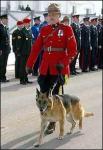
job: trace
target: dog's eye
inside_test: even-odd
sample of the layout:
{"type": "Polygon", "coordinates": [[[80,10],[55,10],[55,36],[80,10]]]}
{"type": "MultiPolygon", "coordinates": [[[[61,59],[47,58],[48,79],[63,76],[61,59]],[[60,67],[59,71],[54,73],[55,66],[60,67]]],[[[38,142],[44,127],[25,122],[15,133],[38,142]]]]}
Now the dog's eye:
{"type": "Polygon", "coordinates": [[[44,104],[46,104],[46,101],[44,101],[44,104]]]}
{"type": "Polygon", "coordinates": [[[41,100],[38,101],[40,105],[41,101],[41,100]]]}

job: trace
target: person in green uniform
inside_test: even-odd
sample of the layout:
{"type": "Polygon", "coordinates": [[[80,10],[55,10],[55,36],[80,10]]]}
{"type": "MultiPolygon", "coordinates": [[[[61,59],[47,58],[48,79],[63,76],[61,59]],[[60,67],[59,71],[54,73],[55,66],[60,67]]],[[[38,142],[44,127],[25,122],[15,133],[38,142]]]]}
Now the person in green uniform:
{"type": "Polygon", "coordinates": [[[15,55],[15,78],[19,78],[20,76],[20,61],[21,55],[20,57],[21,51],[23,48],[23,31],[22,33],[23,26],[23,22],[22,21],[18,21],[17,24],[17,29],[15,30],[14,31],[12,35],[12,43],[13,51],[15,55]]]}
{"type": "Polygon", "coordinates": [[[32,83],[32,82],[28,80],[27,74],[25,69],[27,60],[29,56],[31,50],[32,38],[32,34],[30,29],[30,25],[31,19],[27,18],[26,17],[23,21],[24,27],[22,30],[23,36],[23,40],[21,54],[20,70],[20,84],[24,84],[23,85],[30,83],[28,84],[32,83]]]}
{"type": "Polygon", "coordinates": [[[8,23],[8,18],[7,14],[4,14],[0,16],[0,82],[7,83],[5,82],[9,82],[9,79],[8,81],[6,77],[6,73],[7,69],[6,71],[7,66],[8,58],[11,48],[10,47],[10,41],[8,31],[7,25],[8,23]]]}

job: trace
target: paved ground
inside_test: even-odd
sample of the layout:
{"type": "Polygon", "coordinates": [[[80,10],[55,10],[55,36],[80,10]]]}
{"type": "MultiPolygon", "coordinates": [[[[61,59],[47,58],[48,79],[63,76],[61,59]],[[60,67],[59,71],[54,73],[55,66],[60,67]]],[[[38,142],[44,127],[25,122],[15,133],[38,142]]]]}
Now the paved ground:
{"type": "MultiPolygon", "coordinates": [[[[36,80],[37,79],[33,77],[29,77],[35,82],[32,85],[24,86],[19,85],[19,81],[14,79],[11,79],[11,82],[6,84],[2,84],[1,95],[1,130],[1,139],[2,149],[33,149],[33,144],[36,143],[39,134],[40,124],[40,115],[35,103],[35,91],[36,87],[38,87],[36,80]]],[[[45,137],[44,140],[44,144],[39,148],[44,149],[102,149],[102,74],[101,70],[96,72],[87,73],[73,77],[69,78],[68,85],[65,86],[65,93],[73,94],[80,97],[83,104],[86,110],[89,111],[94,112],[94,117],[86,118],[84,119],[83,124],[83,130],[79,131],[78,127],[75,129],[73,134],[71,135],[67,135],[66,132],[69,130],[70,124],[66,123],[65,125],[65,135],[64,139],[60,142],[57,138],[58,134],[58,123],[57,126],[57,130],[51,135],[45,137]]],[[[13,78],[12,71],[8,73],[9,78],[13,78]]]]}

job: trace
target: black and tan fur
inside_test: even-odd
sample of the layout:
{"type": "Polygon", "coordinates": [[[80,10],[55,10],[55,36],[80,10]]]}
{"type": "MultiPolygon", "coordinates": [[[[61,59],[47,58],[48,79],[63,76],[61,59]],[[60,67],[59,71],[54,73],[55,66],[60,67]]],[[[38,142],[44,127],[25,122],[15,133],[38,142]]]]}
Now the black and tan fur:
{"type": "Polygon", "coordinates": [[[37,92],[36,101],[37,105],[41,113],[41,129],[38,144],[37,146],[41,145],[44,132],[47,126],[48,122],[59,122],[60,129],[59,138],[57,139],[63,139],[64,133],[64,126],[65,120],[66,120],[72,124],[72,126],[69,133],[72,133],[76,125],[76,121],[79,121],[79,128],[82,129],[82,121],[84,117],[94,116],[93,115],[93,113],[86,113],[80,102],[80,99],[78,97],[64,94],[65,95],[58,95],[48,96],[48,94],[46,93],[42,93],[38,91],[38,89],[37,88],[37,92]]]}

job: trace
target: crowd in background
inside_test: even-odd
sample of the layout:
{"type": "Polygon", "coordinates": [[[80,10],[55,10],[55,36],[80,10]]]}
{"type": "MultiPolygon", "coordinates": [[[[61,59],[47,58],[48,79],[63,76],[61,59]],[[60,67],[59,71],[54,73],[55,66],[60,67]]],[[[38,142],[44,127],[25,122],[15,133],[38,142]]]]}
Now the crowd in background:
{"type": "MultiPolygon", "coordinates": [[[[72,20],[71,24],[70,24],[68,15],[67,17],[66,15],[61,22],[62,23],[66,25],[70,25],[72,27],[77,43],[77,47],[78,53],[70,65],[71,76],[72,75],[76,75],[81,73],[77,71],[76,64],[78,58],[79,61],[79,67],[81,70],[81,72],[85,72],[94,71],[99,69],[103,69],[103,35],[102,37],[103,31],[103,18],[101,17],[97,18],[96,16],[91,18],[89,16],[85,16],[83,19],[83,23],[81,25],[79,22],[79,14],[73,14],[72,16],[72,20]]],[[[48,13],[44,13],[43,16],[44,16],[44,20],[45,21],[41,22],[40,16],[35,17],[33,21],[34,21],[34,25],[31,27],[30,22],[31,24],[31,19],[27,18],[21,21],[17,21],[17,29],[13,32],[12,37],[12,43],[13,51],[15,55],[15,78],[19,79],[21,84],[25,85],[28,84],[32,83],[32,82],[28,80],[28,76],[25,69],[26,63],[30,53],[32,44],[35,42],[40,32],[43,27],[49,24],[49,18],[48,13]]],[[[10,43],[8,34],[7,29],[8,17],[7,15],[3,15],[1,16],[0,17],[0,81],[3,82],[9,82],[6,77],[6,72],[8,57],[11,49],[10,47],[10,43]]],[[[34,76],[38,76],[38,72],[42,57],[43,53],[43,49],[41,49],[41,51],[34,66],[32,74],[34,76]]],[[[27,6],[26,10],[30,10],[29,6],[27,6]]]]}

